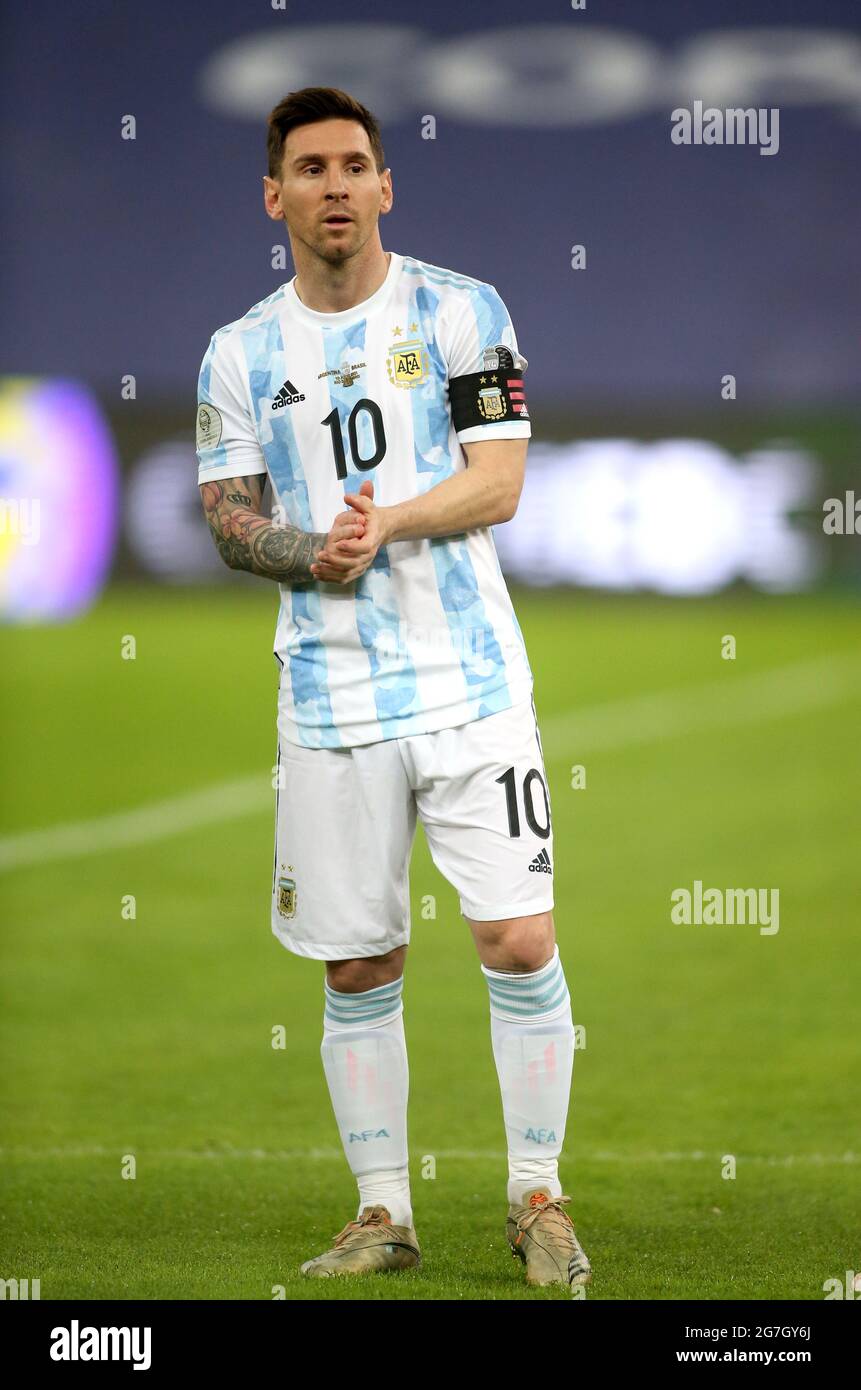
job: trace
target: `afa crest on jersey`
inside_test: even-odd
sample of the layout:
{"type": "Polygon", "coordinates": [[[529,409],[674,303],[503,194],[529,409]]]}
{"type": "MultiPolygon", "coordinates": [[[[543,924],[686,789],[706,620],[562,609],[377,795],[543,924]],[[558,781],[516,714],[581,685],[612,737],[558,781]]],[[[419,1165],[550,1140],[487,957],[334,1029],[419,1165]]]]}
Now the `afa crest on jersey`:
{"type": "Polygon", "coordinates": [[[278,881],[277,905],[279,914],[284,918],[291,919],[295,917],[296,909],[296,883],[294,878],[282,877],[278,881]]]}
{"type": "Polygon", "coordinates": [[[424,344],[420,339],[405,343],[392,345],[387,353],[387,366],[389,378],[395,386],[409,389],[421,384],[429,377],[429,360],[424,344]]]}

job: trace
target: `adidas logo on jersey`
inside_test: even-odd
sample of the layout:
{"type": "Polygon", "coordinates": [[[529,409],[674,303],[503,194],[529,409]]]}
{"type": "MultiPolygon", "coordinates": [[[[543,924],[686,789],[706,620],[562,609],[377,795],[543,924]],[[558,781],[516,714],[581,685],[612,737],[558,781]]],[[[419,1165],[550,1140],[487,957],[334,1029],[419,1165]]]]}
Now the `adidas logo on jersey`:
{"type": "Polygon", "coordinates": [[[552,874],[552,869],[551,862],[546,850],[542,850],[531,863],[529,866],[529,872],[540,872],[552,874]]]}
{"type": "Polygon", "coordinates": [[[305,400],[305,395],[298,392],[292,382],[288,379],[284,384],[274,399],[271,407],[273,411],[305,400]]]}

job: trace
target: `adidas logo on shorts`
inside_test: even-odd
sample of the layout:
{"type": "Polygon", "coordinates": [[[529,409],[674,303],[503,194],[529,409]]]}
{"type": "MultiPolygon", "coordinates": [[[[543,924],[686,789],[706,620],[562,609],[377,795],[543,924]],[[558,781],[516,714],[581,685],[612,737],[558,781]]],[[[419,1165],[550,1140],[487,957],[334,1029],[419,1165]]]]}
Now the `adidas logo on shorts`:
{"type": "Polygon", "coordinates": [[[542,849],[538,856],[532,861],[529,867],[529,872],[540,872],[552,874],[552,868],[550,859],[546,850],[542,849]]]}

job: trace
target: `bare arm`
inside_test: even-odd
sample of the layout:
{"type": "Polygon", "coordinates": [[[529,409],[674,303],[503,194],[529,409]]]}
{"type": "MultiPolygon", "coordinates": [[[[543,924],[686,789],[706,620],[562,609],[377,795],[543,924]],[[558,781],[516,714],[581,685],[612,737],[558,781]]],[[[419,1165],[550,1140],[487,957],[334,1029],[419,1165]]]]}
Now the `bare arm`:
{"type": "Polygon", "coordinates": [[[359,494],[348,494],[344,500],[364,514],[367,525],[363,535],[355,539],[345,538],[328,543],[314,562],[314,577],[336,582],[347,582],[356,577],[355,573],[342,570],[342,556],[368,567],[380,547],[397,540],[448,536],[510,520],[516,512],[524,480],[528,438],[520,439],[482,440],[463,446],[467,457],[467,468],[433,487],[420,496],[392,506],[374,506],[372,484],[363,483],[359,494]]]}
{"type": "Polygon", "coordinates": [[[422,495],[390,507],[379,508],[386,541],[445,536],[510,520],[516,512],[524,479],[528,438],[518,439],[483,440],[463,445],[468,468],[433,487],[422,495]]]}
{"type": "Polygon", "coordinates": [[[315,582],[310,567],[317,554],[329,540],[361,535],[365,522],[354,529],[356,515],[347,513],[337,518],[330,533],[307,532],[290,525],[278,525],[260,512],[265,474],[201,483],[200,489],[205,515],[216,546],[224,562],[232,569],[244,570],[280,583],[315,582]]]}

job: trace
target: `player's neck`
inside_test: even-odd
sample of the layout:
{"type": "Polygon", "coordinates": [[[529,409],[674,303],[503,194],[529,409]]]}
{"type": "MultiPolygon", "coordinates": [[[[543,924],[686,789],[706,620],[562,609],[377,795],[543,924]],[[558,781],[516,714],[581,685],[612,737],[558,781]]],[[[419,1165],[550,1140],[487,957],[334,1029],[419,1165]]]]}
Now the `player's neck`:
{"type": "Polygon", "coordinates": [[[377,239],[376,245],[364,248],[362,252],[339,265],[328,262],[302,248],[294,256],[297,273],[294,286],[297,296],[306,307],[317,312],[336,313],[352,308],[370,298],[384,284],[390,265],[391,253],[386,253],[377,239]]]}

